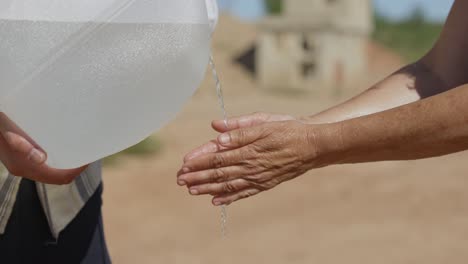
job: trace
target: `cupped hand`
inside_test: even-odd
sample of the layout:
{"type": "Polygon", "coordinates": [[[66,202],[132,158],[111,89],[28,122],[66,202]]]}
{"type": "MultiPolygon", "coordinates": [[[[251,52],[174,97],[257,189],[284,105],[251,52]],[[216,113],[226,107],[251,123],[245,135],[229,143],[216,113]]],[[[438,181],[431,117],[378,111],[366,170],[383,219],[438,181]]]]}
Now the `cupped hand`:
{"type": "MultiPolygon", "coordinates": [[[[212,128],[218,132],[223,133],[234,130],[251,127],[259,125],[270,122],[289,121],[296,120],[296,118],[290,115],[266,113],[262,112],[259,112],[251,114],[231,118],[226,121],[222,120],[216,120],[212,122],[212,128]]],[[[193,159],[201,155],[212,153],[222,150],[224,146],[217,144],[216,140],[213,140],[195,149],[190,152],[185,156],[184,161],[189,161],[187,160],[193,159]]]]}
{"type": "Polygon", "coordinates": [[[60,170],[49,167],[45,164],[47,157],[46,153],[28,136],[3,113],[0,113],[0,159],[3,164],[10,173],[16,176],[27,178],[36,181],[49,184],[56,184],[58,185],[70,183],[85,170],[87,166],[75,169],[65,170],[60,170]]]}
{"type": "MultiPolygon", "coordinates": [[[[262,123],[258,125],[250,126],[239,125],[243,122],[231,121],[227,126],[238,128],[222,134],[215,140],[209,143],[211,151],[203,150],[197,150],[188,155],[178,175],[178,184],[187,186],[192,195],[201,195],[206,194],[214,196],[213,205],[220,205],[229,204],[235,201],[252,196],[271,189],[284,182],[295,178],[313,168],[322,167],[316,158],[318,150],[315,143],[314,126],[297,121],[283,121],[262,123]]],[[[222,131],[220,123],[216,122],[212,125],[218,130],[222,131]]]]}

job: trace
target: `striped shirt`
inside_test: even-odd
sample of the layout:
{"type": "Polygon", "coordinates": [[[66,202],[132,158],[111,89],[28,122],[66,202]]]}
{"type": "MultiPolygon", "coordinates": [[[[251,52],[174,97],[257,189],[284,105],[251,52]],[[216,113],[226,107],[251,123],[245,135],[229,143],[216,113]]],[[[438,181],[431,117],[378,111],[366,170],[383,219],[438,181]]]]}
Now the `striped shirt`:
{"type": "MultiPolygon", "coordinates": [[[[70,184],[66,185],[51,185],[40,183],[36,183],[37,192],[45,214],[47,218],[52,235],[57,239],[60,233],[75,217],[83,207],[88,200],[98,188],[101,181],[101,166],[100,161],[92,164],[78,177],[70,184]]],[[[2,164],[2,169],[0,173],[0,234],[4,233],[6,227],[15,203],[20,183],[22,178],[11,175],[2,164]]]]}

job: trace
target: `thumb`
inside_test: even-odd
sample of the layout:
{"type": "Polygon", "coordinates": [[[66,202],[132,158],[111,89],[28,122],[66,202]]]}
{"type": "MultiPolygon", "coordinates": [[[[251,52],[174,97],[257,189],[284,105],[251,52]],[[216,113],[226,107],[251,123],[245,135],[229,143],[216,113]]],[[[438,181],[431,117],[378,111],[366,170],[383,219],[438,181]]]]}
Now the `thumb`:
{"type": "Polygon", "coordinates": [[[27,159],[31,161],[36,164],[41,164],[45,162],[47,158],[46,154],[32,139],[11,120],[2,112],[0,112],[0,132],[4,145],[8,146],[9,150],[22,154],[27,159]]]}
{"type": "Polygon", "coordinates": [[[225,133],[220,135],[217,140],[220,145],[227,148],[240,148],[244,146],[248,145],[258,140],[262,136],[262,132],[261,128],[257,127],[250,128],[245,128],[232,131],[225,133]]]}
{"type": "Polygon", "coordinates": [[[265,122],[269,121],[270,115],[265,113],[253,113],[255,114],[244,115],[228,119],[227,121],[221,120],[216,120],[212,122],[212,127],[217,131],[222,133],[230,131],[237,129],[246,128],[254,126],[265,123],[265,122]]]}
{"type": "Polygon", "coordinates": [[[4,140],[11,151],[19,153],[24,156],[24,158],[31,161],[37,165],[42,164],[46,161],[47,157],[44,152],[37,148],[26,139],[19,135],[12,132],[2,132],[2,140],[4,140]]]}

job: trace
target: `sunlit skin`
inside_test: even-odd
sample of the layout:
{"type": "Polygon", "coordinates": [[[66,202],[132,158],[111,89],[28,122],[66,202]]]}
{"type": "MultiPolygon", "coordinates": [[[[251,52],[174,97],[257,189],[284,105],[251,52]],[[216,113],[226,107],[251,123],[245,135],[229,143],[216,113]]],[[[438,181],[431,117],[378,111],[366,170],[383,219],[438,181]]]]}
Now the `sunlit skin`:
{"type": "Polygon", "coordinates": [[[4,113],[0,113],[0,159],[9,172],[15,175],[30,179],[35,181],[52,184],[67,184],[73,181],[86,167],[68,170],[59,170],[49,167],[45,164],[47,157],[44,151],[30,138],[9,119],[4,113]]]}
{"type": "Polygon", "coordinates": [[[344,103],[316,115],[298,118],[286,115],[279,115],[260,113],[229,119],[227,129],[222,120],[214,121],[212,125],[215,130],[221,133],[218,138],[207,143],[187,154],[182,167],[177,176],[177,183],[188,188],[192,195],[213,195],[213,205],[229,204],[241,199],[253,196],[299,176],[310,170],[332,165],[392,160],[412,160],[439,156],[466,150],[468,149],[468,33],[468,17],[465,12],[468,8],[468,1],[456,0],[441,36],[430,52],[418,61],[399,70],[358,96],[344,103]]]}

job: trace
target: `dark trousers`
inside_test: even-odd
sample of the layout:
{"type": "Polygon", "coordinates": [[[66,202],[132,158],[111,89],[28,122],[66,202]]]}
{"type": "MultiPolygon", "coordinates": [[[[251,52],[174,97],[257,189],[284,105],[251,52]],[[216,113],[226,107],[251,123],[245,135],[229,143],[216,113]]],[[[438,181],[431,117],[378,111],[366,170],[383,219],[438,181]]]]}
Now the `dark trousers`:
{"type": "Polygon", "coordinates": [[[60,234],[58,240],[55,240],[51,234],[46,217],[44,213],[33,181],[23,179],[21,183],[15,205],[5,231],[4,235],[0,235],[0,263],[17,264],[41,263],[48,264],[75,264],[106,264],[110,263],[104,236],[102,225],[101,211],[102,199],[102,184],[90,199],[72,222],[60,234]]]}

